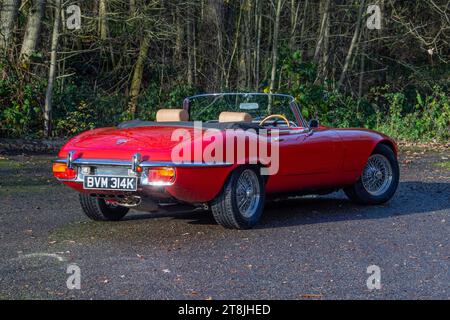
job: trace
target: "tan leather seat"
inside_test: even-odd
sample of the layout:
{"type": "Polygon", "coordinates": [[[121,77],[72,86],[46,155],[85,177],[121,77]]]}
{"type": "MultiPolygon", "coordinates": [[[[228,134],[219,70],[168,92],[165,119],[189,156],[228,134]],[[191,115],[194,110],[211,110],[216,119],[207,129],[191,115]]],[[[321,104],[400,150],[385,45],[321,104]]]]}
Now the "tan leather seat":
{"type": "Polygon", "coordinates": [[[157,112],[156,117],[156,121],[159,122],[172,122],[189,121],[189,116],[187,111],[183,109],[161,109],[157,112]]]}
{"type": "Polygon", "coordinates": [[[243,112],[222,112],[219,117],[219,123],[238,122],[252,122],[252,118],[250,114],[243,112]]]}

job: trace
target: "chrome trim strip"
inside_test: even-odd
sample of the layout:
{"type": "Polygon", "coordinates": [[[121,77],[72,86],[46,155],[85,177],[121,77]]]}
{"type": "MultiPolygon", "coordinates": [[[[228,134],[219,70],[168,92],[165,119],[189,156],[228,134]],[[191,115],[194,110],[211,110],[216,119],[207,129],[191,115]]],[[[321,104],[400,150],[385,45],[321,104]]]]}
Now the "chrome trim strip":
{"type": "MultiPolygon", "coordinates": [[[[208,167],[228,167],[234,165],[231,163],[222,162],[212,163],[207,163],[191,162],[179,163],[168,161],[144,161],[140,163],[140,166],[145,168],[150,167],[191,167],[195,168],[208,167]]],[[[95,159],[83,159],[79,158],[72,161],[72,164],[76,166],[95,166],[99,165],[110,166],[127,166],[131,168],[133,162],[121,160],[95,159]]],[[[67,159],[62,159],[60,158],[53,161],[55,163],[67,163],[67,159]]]]}
{"type": "Polygon", "coordinates": [[[131,169],[133,173],[137,173],[138,168],[140,165],[142,161],[142,159],[141,154],[137,153],[135,154],[134,154],[132,158],[132,162],[131,169]]]}
{"type": "MultiPolygon", "coordinates": [[[[79,158],[72,161],[73,164],[78,166],[89,165],[97,165],[118,166],[127,166],[131,167],[131,162],[129,161],[117,160],[97,159],[83,159],[79,158]]],[[[68,160],[59,158],[59,159],[54,160],[54,162],[59,163],[66,163],[67,165],[67,161],[68,160]]]]}
{"type": "Polygon", "coordinates": [[[73,168],[73,161],[75,152],[74,151],[70,151],[68,152],[67,163],[67,167],[71,169],[73,168]]]}
{"type": "Polygon", "coordinates": [[[157,162],[145,161],[141,163],[142,168],[143,167],[228,167],[234,165],[231,163],[224,163],[222,162],[213,163],[185,162],[181,163],[171,162],[157,162]]]}

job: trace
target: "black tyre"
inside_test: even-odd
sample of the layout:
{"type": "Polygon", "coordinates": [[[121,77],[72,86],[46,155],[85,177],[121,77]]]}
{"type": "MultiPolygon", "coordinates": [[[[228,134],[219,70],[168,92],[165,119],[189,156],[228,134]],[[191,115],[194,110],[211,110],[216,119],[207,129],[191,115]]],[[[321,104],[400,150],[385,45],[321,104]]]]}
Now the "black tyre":
{"type": "Polygon", "coordinates": [[[249,229],[255,226],[259,221],[264,209],[265,197],[265,188],[264,181],[259,172],[259,168],[247,167],[240,167],[234,171],[228,179],[221,193],[211,203],[212,212],[216,222],[226,228],[233,229],[249,229]]]}
{"type": "Polygon", "coordinates": [[[91,195],[80,193],[80,200],[81,206],[85,214],[91,219],[95,221],[119,221],[128,213],[129,209],[125,207],[121,206],[107,204],[104,199],[102,199],[90,196],[91,195]]]}
{"type": "Polygon", "coordinates": [[[390,200],[396,192],[399,182],[399,168],[398,161],[392,149],[385,145],[381,144],[377,146],[372,154],[369,158],[359,180],[353,185],[344,189],[345,194],[353,201],[360,204],[381,204],[390,200]]]}

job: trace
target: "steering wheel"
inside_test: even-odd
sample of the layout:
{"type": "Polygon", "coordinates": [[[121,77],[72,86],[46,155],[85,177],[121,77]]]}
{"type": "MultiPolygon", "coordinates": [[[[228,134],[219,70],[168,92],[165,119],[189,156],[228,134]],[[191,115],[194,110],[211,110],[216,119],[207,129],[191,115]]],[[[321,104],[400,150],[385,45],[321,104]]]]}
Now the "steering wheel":
{"type": "Polygon", "coordinates": [[[268,121],[272,119],[277,118],[283,120],[286,124],[288,128],[289,126],[290,128],[291,124],[288,119],[284,116],[279,114],[276,114],[268,116],[262,120],[259,124],[261,126],[262,126],[268,121]]]}

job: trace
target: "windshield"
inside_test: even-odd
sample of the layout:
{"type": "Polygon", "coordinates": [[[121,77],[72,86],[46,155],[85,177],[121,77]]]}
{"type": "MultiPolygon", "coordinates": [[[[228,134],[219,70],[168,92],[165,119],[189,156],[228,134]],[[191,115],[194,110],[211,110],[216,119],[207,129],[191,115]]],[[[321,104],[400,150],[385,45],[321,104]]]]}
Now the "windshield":
{"type": "MultiPolygon", "coordinates": [[[[189,111],[191,121],[217,122],[222,112],[244,112],[249,114],[252,118],[252,122],[258,123],[270,115],[281,115],[285,117],[290,121],[292,126],[303,126],[302,120],[296,104],[293,97],[287,95],[275,94],[249,93],[222,93],[218,94],[207,94],[190,97],[185,100],[185,104],[189,111]]],[[[277,121],[275,118],[273,121],[277,121]]]]}

